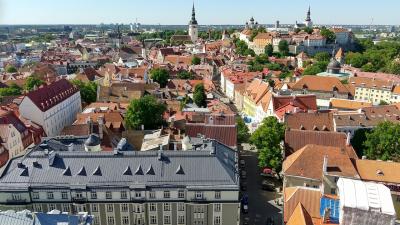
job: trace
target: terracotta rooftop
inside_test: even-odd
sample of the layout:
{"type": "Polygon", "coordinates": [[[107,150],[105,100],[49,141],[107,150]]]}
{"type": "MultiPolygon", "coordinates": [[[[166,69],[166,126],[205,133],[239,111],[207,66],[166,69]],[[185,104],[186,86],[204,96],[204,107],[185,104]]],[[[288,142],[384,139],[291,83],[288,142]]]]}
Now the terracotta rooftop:
{"type": "Polygon", "coordinates": [[[331,175],[338,176],[348,177],[353,178],[357,178],[358,174],[351,161],[347,152],[344,148],[331,147],[329,146],[314,145],[310,144],[312,145],[307,145],[301,149],[297,151],[285,159],[282,168],[283,173],[287,176],[292,176],[303,177],[316,180],[322,181],[323,177],[323,171],[324,157],[327,157],[327,161],[328,163],[326,172],[331,175]]]}
{"type": "Polygon", "coordinates": [[[295,209],[289,219],[286,225],[314,225],[312,218],[310,215],[301,203],[298,203],[297,207],[295,209]]]}
{"type": "Polygon", "coordinates": [[[344,99],[331,98],[331,108],[341,109],[352,110],[357,110],[364,107],[368,107],[372,106],[372,103],[368,102],[352,100],[344,99]]]}
{"type": "Polygon", "coordinates": [[[285,121],[287,128],[297,130],[323,131],[334,131],[333,117],[331,113],[315,112],[311,112],[313,113],[303,113],[287,114],[285,117],[285,121]]]}
{"type": "Polygon", "coordinates": [[[306,89],[310,91],[318,91],[329,92],[333,92],[334,89],[337,89],[338,93],[348,94],[350,92],[347,87],[344,86],[338,78],[334,77],[311,76],[304,76],[294,85],[292,87],[293,90],[302,90],[306,89]]]}
{"type": "Polygon", "coordinates": [[[394,162],[383,161],[373,160],[356,160],[356,168],[362,180],[380,182],[399,184],[400,182],[400,163],[394,162]]]}
{"type": "Polygon", "coordinates": [[[321,194],[319,190],[310,188],[300,187],[286,187],[283,194],[284,200],[284,221],[285,223],[289,221],[299,203],[301,203],[306,211],[308,212],[311,217],[316,218],[320,218],[320,202],[321,194]]]}

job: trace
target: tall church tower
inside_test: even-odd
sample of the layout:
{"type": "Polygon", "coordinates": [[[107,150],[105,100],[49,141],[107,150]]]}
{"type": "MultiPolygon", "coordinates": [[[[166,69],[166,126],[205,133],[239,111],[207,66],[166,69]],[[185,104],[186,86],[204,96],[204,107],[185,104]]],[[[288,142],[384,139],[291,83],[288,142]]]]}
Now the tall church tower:
{"type": "Polygon", "coordinates": [[[198,39],[198,23],[195,17],[195,11],[194,2],[193,4],[192,13],[192,17],[189,23],[189,31],[188,29],[189,36],[190,36],[193,43],[196,43],[198,39]]]}
{"type": "Polygon", "coordinates": [[[313,27],[313,23],[311,19],[311,12],[310,5],[308,10],[306,19],[304,23],[306,27],[312,28],[313,27]]]}

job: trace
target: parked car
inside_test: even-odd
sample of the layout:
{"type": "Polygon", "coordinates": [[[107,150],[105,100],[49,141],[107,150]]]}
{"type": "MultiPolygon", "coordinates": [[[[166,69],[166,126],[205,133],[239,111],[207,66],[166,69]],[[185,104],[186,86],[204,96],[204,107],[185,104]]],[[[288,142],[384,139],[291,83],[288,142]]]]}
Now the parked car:
{"type": "Polygon", "coordinates": [[[272,169],[268,168],[264,168],[261,173],[260,175],[266,177],[274,177],[272,178],[276,177],[275,173],[272,169]]]}
{"type": "Polygon", "coordinates": [[[247,175],[246,177],[247,174],[246,171],[242,170],[241,173],[241,177],[242,179],[246,179],[247,175]]]}
{"type": "Polygon", "coordinates": [[[245,225],[249,225],[250,223],[249,224],[250,218],[249,217],[245,217],[242,224],[245,225]]]}
{"type": "Polygon", "coordinates": [[[275,191],[275,187],[274,183],[271,182],[267,180],[263,180],[261,185],[263,190],[271,191],[275,191]]]}
{"type": "Polygon", "coordinates": [[[270,217],[268,217],[266,222],[265,225],[275,225],[274,220],[270,217]]]}
{"type": "Polygon", "coordinates": [[[241,182],[240,187],[240,188],[242,191],[246,191],[247,189],[247,182],[241,182]]]}
{"type": "Polygon", "coordinates": [[[247,214],[249,209],[247,204],[243,204],[242,207],[242,212],[245,214],[247,214]]]}
{"type": "Polygon", "coordinates": [[[245,159],[244,161],[243,159],[239,161],[240,167],[243,168],[245,167],[245,159]]]}

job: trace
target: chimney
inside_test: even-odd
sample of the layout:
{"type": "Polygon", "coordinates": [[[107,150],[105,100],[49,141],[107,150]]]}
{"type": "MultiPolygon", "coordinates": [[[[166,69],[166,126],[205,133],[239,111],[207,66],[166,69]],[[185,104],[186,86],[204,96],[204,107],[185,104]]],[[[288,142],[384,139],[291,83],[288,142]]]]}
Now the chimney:
{"type": "Polygon", "coordinates": [[[89,134],[92,134],[93,132],[93,125],[92,118],[90,116],[86,119],[88,120],[86,121],[89,127],[89,134]]]}
{"type": "Polygon", "coordinates": [[[351,145],[351,134],[349,133],[347,133],[346,145],[349,146],[351,145]]]}
{"type": "Polygon", "coordinates": [[[99,137],[101,141],[103,138],[103,130],[104,120],[103,116],[100,116],[98,117],[99,137]]]}
{"type": "Polygon", "coordinates": [[[328,159],[327,155],[325,155],[323,161],[323,175],[327,173],[327,169],[328,159]]]}

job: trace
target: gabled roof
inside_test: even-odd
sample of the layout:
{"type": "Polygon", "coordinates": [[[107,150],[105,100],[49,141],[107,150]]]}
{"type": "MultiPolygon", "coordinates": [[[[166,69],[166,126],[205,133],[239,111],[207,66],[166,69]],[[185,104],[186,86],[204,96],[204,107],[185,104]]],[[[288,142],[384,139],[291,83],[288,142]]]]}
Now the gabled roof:
{"type": "Polygon", "coordinates": [[[297,207],[295,209],[289,219],[286,225],[314,225],[313,221],[310,215],[301,203],[298,203],[297,207]]]}
{"type": "Polygon", "coordinates": [[[358,174],[353,165],[345,149],[335,147],[316,145],[307,145],[301,149],[297,151],[285,159],[282,169],[286,177],[287,176],[295,176],[307,178],[322,181],[324,162],[324,157],[328,158],[327,159],[327,169],[326,173],[331,175],[357,178],[358,174]]]}
{"type": "Polygon", "coordinates": [[[276,111],[290,104],[303,110],[317,110],[316,96],[314,95],[299,95],[295,96],[273,96],[273,102],[274,110],[276,111]]]}
{"type": "Polygon", "coordinates": [[[336,147],[346,149],[350,158],[358,159],[358,158],[354,150],[351,146],[347,144],[347,134],[339,132],[320,131],[294,130],[290,129],[285,132],[285,155],[286,157],[292,154],[307,145],[311,144],[336,147]]]}
{"type": "Polygon", "coordinates": [[[291,216],[294,212],[299,203],[301,203],[306,211],[307,211],[312,218],[320,218],[320,201],[321,195],[320,190],[316,189],[301,187],[286,187],[283,194],[284,200],[284,223],[288,222],[291,216]]]}
{"type": "Polygon", "coordinates": [[[297,82],[293,85],[292,89],[295,90],[302,90],[306,89],[310,91],[332,92],[333,92],[334,88],[337,89],[338,93],[341,93],[346,94],[350,93],[349,89],[341,83],[341,82],[338,78],[334,77],[312,76],[304,76],[297,82]]]}
{"type": "Polygon", "coordinates": [[[57,105],[76,93],[80,91],[64,78],[55,82],[45,86],[40,87],[36,90],[29,92],[25,97],[28,98],[43,112],[44,112],[57,105]]]}
{"type": "Polygon", "coordinates": [[[261,99],[269,90],[269,84],[259,79],[254,79],[246,89],[245,91],[245,95],[251,99],[255,104],[258,104],[261,99]]]}
{"type": "Polygon", "coordinates": [[[328,113],[320,112],[314,112],[312,113],[301,113],[287,114],[285,117],[285,122],[287,126],[287,128],[297,130],[303,130],[324,131],[334,131],[334,129],[333,118],[332,113],[326,112],[328,113]]]}
{"type": "Polygon", "coordinates": [[[395,183],[400,184],[400,163],[394,162],[383,161],[371,160],[356,160],[355,164],[359,174],[362,180],[380,182],[395,183]]]}

